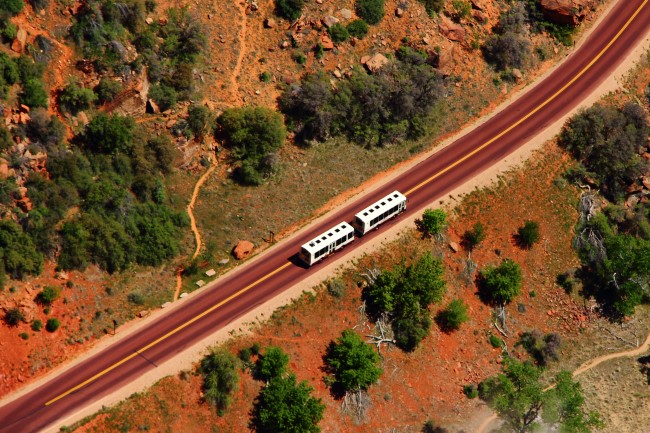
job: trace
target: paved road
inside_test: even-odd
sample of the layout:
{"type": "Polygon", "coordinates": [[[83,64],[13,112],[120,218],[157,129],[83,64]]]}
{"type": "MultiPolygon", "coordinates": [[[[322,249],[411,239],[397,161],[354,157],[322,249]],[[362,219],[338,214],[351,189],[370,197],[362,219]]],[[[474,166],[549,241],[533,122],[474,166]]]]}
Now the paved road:
{"type": "MultiPolygon", "coordinates": [[[[126,384],[225,325],[318,270],[320,264],[306,270],[292,259],[300,245],[342,220],[351,221],[355,212],[396,189],[407,194],[409,214],[440,197],[503,158],[571,109],[602,81],[645,33],[650,22],[650,5],[645,4],[650,0],[621,0],[578,52],[541,83],[482,126],[416,166],[393,182],[337,212],[309,231],[288,241],[273,254],[244,271],[234,273],[186,303],[184,307],[160,319],[141,331],[123,340],[20,398],[0,408],[0,433],[34,432],[55,424],[63,416],[126,384]],[[619,32],[627,24],[626,30],[619,32]]],[[[348,250],[359,246],[380,234],[381,230],[371,233],[349,245],[348,250]]]]}

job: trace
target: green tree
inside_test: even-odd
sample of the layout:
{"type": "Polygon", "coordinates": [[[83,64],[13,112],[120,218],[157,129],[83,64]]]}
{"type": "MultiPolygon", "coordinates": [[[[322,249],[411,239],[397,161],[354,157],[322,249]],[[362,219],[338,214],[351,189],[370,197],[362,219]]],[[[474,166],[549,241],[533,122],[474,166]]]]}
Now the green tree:
{"type": "Polygon", "coordinates": [[[429,333],[431,326],[431,322],[427,310],[423,309],[414,303],[413,308],[409,309],[409,314],[402,314],[396,317],[392,322],[392,326],[397,346],[407,352],[411,352],[415,350],[419,344],[429,333]]]}
{"type": "Polygon", "coordinates": [[[523,278],[520,266],[511,259],[503,259],[500,265],[496,267],[492,266],[487,266],[479,272],[479,287],[482,297],[487,301],[496,303],[502,305],[509,303],[520,293],[523,278]]]}
{"type": "Polygon", "coordinates": [[[20,103],[28,106],[31,108],[44,107],[48,107],[48,94],[44,87],[44,83],[38,78],[30,78],[22,84],[22,91],[19,96],[20,103]]]}
{"type": "Polygon", "coordinates": [[[86,127],[83,137],[83,141],[89,150],[99,152],[105,154],[128,153],[132,150],[135,131],[135,122],[133,118],[116,115],[110,115],[103,113],[98,113],[90,122],[86,127]]]}
{"type": "Polygon", "coordinates": [[[581,386],[579,382],[574,381],[571,373],[567,371],[562,371],[556,375],[554,388],[546,392],[546,397],[542,415],[544,421],[555,425],[559,425],[561,433],[588,433],[592,432],[594,428],[601,428],[603,425],[599,413],[592,411],[587,413],[584,407],[585,400],[581,386]]]}
{"type": "Polygon", "coordinates": [[[256,369],[257,376],[264,380],[268,381],[283,376],[286,372],[289,361],[289,357],[280,347],[270,346],[266,348],[265,353],[258,358],[256,369]]]}
{"type": "Polygon", "coordinates": [[[539,224],[534,221],[526,220],[523,227],[518,228],[517,239],[518,243],[524,248],[528,249],[532,248],[533,245],[539,241],[540,237],[539,224]]]}
{"type": "Polygon", "coordinates": [[[0,4],[0,16],[13,16],[19,14],[22,10],[24,6],[24,0],[3,0],[0,4]]]}
{"type": "Polygon", "coordinates": [[[293,21],[300,17],[304,4],[304,0],[275,0],[276,9],[276,13],[280,16],[289,20],[293,21]]]}
{"type": "Polygon", "coordinates": [[[328,367],[328,371],[334,376],[334,387],[339,389],[344,392],[367,390],[370,385],[376,383],[382,373],[382,369],[378,365],[380,361],[379,356],[372,347],[365,343],[361,337],[357,333],[350,329],[345,329],[335,343],[331,342],[325,356],[325,361],[328,367]]]}
{"type": "Polygon", "coordinates": [[[579,384],[573,381],[571,372],[562,372],[557,375],[555,387],[544,390],[541,380],[541,369],[528,362],[521,362],[513,358],[504,359],[504,368],[503,373],[485,380],[479,386],[479,395],[491,408],[495,410],[513,432],[520,433],[526,433],[534,431],[538,425],[538,421],[540,417],[546,422],[557,428],[564,433],[589,433],[594,428],[602,426],[599,416],[594,412],[585,413],[584,404],[584,398],[579,384]]]}
{"type": "Polygon", "coordinates": [[[467,250],[472,251],[481,243],[485,240],[486,236],[485,228],[483,224],[479,221],[473,225],[472,229],[465,232],[462,237],[462,244],[467,250]]]}
{"type": "Polygon", "coordinates": [[[418,228],[423,234],[423,236],[430,237],[434,236],[439,237],[445,229],[447,225],[447,216],[445,211],[441,209],[426,209],[423,214],[420,220],[416,221],[418,228]]]}
{"type": "Polygon", "coordinates": [[[242,183],[255,185],[261,183],[263,177],[270,174],[271,163],[269,157],[284,144],[286,137],[286,129],[283,123],[282,116],[278,113],[265,107],[245,107],[225,110],[217,120],[217,127],[216,132],[217,138],[224,139],[226,143],[232,150],[232,156],[243,163],[238,171],[239,179],[242,183]]]}
{"type": "Polygon", "coordinates": [[[544,403],[544,396],[543,387],[540,381],[540,370],[532,364],[527,362],[521,362],[513,358],[505,358],[504,363],[504,369],[503,373],[485,380],[479,386],[479,397],[488,403],[514,432],[525,433],[533,429],[540,414],[544,403]]]}
{"type": "Polygon", "coordinates": [[[231,394],[237,386],[239,380],[238,369],[239,363],[236,357],[225,349],[213,348],[207,356],[202,359],[200,369],[199,369],[203,377],[203,388],[204,398],[208,403],[217,408],[219,415],[223,415],[231,400],[231,394]]]}
{"type": "Polygon", "coordinates": [[[20,323],[25,321],[25,317],[22,311],[17,307],[15,307],[10,309],[5,313],[4,320],[7,325],[13,327],[17,326],[20,323]]]}
{"type": "Polygon", "coordinates": [[[460,299],[455,299],[449,303],[447,307],[436,316],[436,320],[443,331],[448,332],[454,331],[459,329],[461,325],[469,320],[468,311],[468,306],[460,299]]]}
{"type": "Polygon", "coordinates": [[[495,66],[497,70],[507,70],[511,68],[525,69],[529,65],[531,56],[531,44],[527,36],[510,31],[500,34],[494,34],[487,40],[483,48],[484,55],[487,62],[495,66]]]}
{"type": "Polygon", "coordinates": [[[95,89],[98,99],[101,104],[104,104],[113,100],[122,90],[122,86],[120,82],[104,77],[103,77],[95,89]]]}
{"type": "Polygon", "coordinates": [[[72,82],[63,89],[60,92],[58,97],[60,106],[71,113],[75,114],[79,111],[90,108],[98,99],[97,95],[90,89],[84,88],[80,86],[75,82],[72,82]]]}
{"type": "Polygon", "coordinates": [[[358,16],[363,19],[369,24],[377,24],[381,21],[385,14],[384,5],[384,0],[356,0],[356,4],[355,8],[358,16]]]}
{"type": "Polygon", "coordinates": [[[641,155],[647,144],[646,140],[650,130],[647,117],[639,104],[629,103],[620,108],[597,105],[583,111],[568,121],[560,135],[559,144],[573,155],[586,169],[586,175],[597,182],[605,195],[614,201],[624,198],[626,187],[636,181],[645,171],[648,165],[641,155]]]}
{"type": "Polygon", "coordinates": [[[13,278],[21,279],[27,275],[37,275],[41,273],[43,264],[43,255],[36,248],[32,240],[22,229],[19,225],[10,220],[0,221],[0,258],[3,262],[5,271],[13,278]]]}
{"type": "Polygon", "coordinates": [[[59,319],[55,318],[51,318],[47,320],[46,325],[46,330],[51,333],[54,332],[59,329],[60,325],[59,319]]]}
{"type": "Polygon", "coordinates": [[[321,429],[317,426],[323,416],[325,406],[320,400],[310,395],[313,390],[305,381],[298,383],[295,375],[291,373],[286,377],[275,377],[263,388],[255,403],[253,414],[252,424],[258,433],[318,433],[321,429]]]}

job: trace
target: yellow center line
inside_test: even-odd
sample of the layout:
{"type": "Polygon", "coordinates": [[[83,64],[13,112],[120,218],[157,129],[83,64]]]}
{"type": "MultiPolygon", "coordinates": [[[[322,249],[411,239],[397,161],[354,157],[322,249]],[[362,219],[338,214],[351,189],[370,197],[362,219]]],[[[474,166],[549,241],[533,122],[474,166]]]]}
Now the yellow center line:
{"type": "Polygon", "coordinates": [[[649,0],[645,0],[637,9],[618,32],[600,52],[583,69],[561,88],[546,100],[516,122],[480,146],[420,183],[408,190],[404,195],[408,196],[419,189],[465,161],[474,155],[490,145],[532,116],[555,99],[590,69],[609,49],[633,21],[645,6],[649,0]]]}
{"type": "MultiPolygon", "coordinates": [[[[565,85],[545,101],[509,127],[491,139],[474,150],[404,193],[409,195],[466,160],[494,142],[536,113],[562,93],[592,67],[595,63],[613,44],[627,28],[645,6],[649,0],[645,0],[612,39],[597,55],[594,59],[565,85]]],[[[246,292],[257,285],[291,265],[292,263],[288,262],[259,279],[177,327],[150,343],[96,374],[90,378],[45,403],[46,406],[50,405],[94,381],[128,361],[173,335],[246,292]]]]}
{"type": "Polygon", "coordinates": [[[96,374],[90,378],[52,399],[45,403],[45,407],[55,402],[80,389],[123,364],[185,328],[205,316],[246,292],[257,285],[288,267],[291,266],[291,262],[287,262],[259,279],[206,310],[175,328],[157,339],[96,374]]]}

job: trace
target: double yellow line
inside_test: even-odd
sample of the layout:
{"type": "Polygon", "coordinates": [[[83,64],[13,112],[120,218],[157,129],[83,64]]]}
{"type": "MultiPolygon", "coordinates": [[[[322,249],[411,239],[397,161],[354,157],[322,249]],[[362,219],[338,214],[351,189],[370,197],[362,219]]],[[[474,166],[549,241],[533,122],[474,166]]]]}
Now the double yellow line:
{"type": "MultiPolygon", "coordinates": [[[[555,99],[590,69],[610,48],[634,20],[645,6],[649,0],[645,0],[617,33],[601,51],[585,67],[560,89],[539,105],[510,126],[492,138],[464,156],[408,190],[405,195],[409,195],[436,179],[487,147],[528,119],[555,99]]],[[[267,279],[280,272],[292,264],[287,262],[259,279],[177,327],[128,356],[115,363],[86,380],[45,403],[48,406],[89,384],[149,349],[194,323],[227,303],[240,296],[267,279]]]]}

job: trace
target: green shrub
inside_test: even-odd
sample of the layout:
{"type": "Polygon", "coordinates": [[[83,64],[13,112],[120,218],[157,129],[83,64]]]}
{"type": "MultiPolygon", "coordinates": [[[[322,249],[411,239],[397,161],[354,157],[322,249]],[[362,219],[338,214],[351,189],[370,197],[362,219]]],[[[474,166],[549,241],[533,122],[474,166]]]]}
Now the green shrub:
{"type": "Polygon", "coordinates": [[[22,90],[19,96],[20,103],[26,105],[31,108],[42,107],[48,107],[48,94],[44,87],[44,83],[39,79],[35,78],[31,78],[23,83],[22,90]]]}
{"type": "Polygon", "coordinates": [[[350,391],[367,390],[369,386],[377,382],[383,371],[379,365],[380,358],[373,348],[367,344],[361,336],[351,329],[345,329],[336,341],[332,341],[328,347],[327,352],[324,358],[329,373],[334,377],[333,386],[337,392],[345,393],[350,391]]]}
{"type": "Polygon", "coordinates": [[[462,243],[464,247],[470,251],[474,250],[478,245],[484,241],[486,237],[485,228],[483,224],[480,221],[475,223],[472,229],[465,232],[462,237],[462,243]]]}
{"type": "Polygon", "coordinates": [[[59,329],[60,325],[59,319],[55,318],[51,318],[47,320],[46,325],[46,330],[51,333],[54,332],[59,329]]]}
{"type": "Polygon", "coordinates": [[[324,46],[321,44],[323,43],[318,42],[314,47],[313,52],[314,50],[314,55],[316,59],[321,59],[324,55],[324,46]]]}
{"type": "Polygon", "coordinates": [[[132,118],[115,115],[110,115],[103,113],[99,113],[90,122],[86,127],[84,132],[83,141],[89,150],[98,152],[104,154],[130,153],[134,144],[135,128],[135,122],[132,118]]]}
{"type": "Polygon", "coordinates": [[[461,325],[469,320],[467,305],[460,299],[455,299],[449,303],[447,307],[436,316],[436,321],[443,331],[448,332],[454,331],[459,329],[461,325]]]}
{"type": "Polygon", "coordinates": [[[23,338],[21,339],[25,340],[29,339],[29,334],[25,332],[23,332],[19,334],[20,338],[23,338]]]}
{"type": "Polygon", "coordinates": [[[385,14],[384,5],[384,0],[357,0],[355,9],[358,16],[364,20],[369,24],[377,24],[381,21],[385,14]]]}
{"type": "Polygon", "coordinates": [[[201,362],[200,371],[203,377],[203,389],[204,399],[210,404],[216,407],[219,415],[222,415],[230,403],[232,393],[237,385],[239,380],[238,369],[238,362],[234,355],[224,349],[220,349],[214,348],[201,362]]]}
{"type": "Polygon", "coordinates": [[[520,266],[511,259],[503,259],[499,266],[487,266],[479,272],[479,294],[484,301],[501,305],[511,302],[520,292],[523,278],[520,266]]]}
{"type": "Polygon", "coordinates": [[[41,330],[43,325],[42,326],[42,321],[39,319],[34,319],[31,324],[31,328],[32,330],[37,332],[41,330]]]}
{"type": "Polygon", "coordinates": [[[425,5],[425,9],[430,17],[434,17],[441,12],[445,4],[445,0],[418,0],[425,5]]]}
{"type": "Polygon", "coordinates": [[[267,83],[271,81],[272,79],[272,75],[268,72],[265,71],[260,74],[260,81],[267,83]]]}
{"type": "Polygon", "coordinates": [[[59,103],[62,108],[70,113],[75,114],[79,111],[85,110],[91,107],[99,97],[90,89],[84,88],[73,82],[66,86],[59,94],[59,103]]]}
{"type": "Polygon", "coordinates": [[[478,387],[474,384],[468,384],[470,385],[465,385],[463,388],[463,392],[466,396],[467,398],[472,399],[477,398],[479,394],[478,389],[478,387]]]}
{"type": "Polygon", "coordinates": [[[280,347],[270,346],[266,348],[265,353],[258,358],[256,369],[256,376],[264,380],[268,381],[273,379],[282,377],[286,371],[289,361],[289,357],[280,347]]]}
{"type": "Polygon", "coordinates": [[[423,214],[421,219],[416,221],[416,224],[425,237],[440,236],[447,226],[447,216],[445,211],[441,209],[426,209],[423,214]]]}
{"type": "Polygon", "coordinates": [[[17,26],[9,20],[4,21],[0,21],[1,33],[2,38],[7,41],[12,41],[16,38],[17,34],[17,26]]]}
{"type": "Polygon", "coordinates": [[[132,292],[127,295],[127,300],[131,303],[135,305],[140,306],[145,304],[145,299],[143,295],[137,292],[132,292]]]}
{"type": "Polygon", "coordinates": [[[209,108],[203,105],[193,104],[188,108],[188,126],[195,137],[202,137],[206,131],[212,129],[212,117],[209,108]]]}
{"type": "Polygon", "coordinates": [[[96,86],[95,91],[98,97],[98,101],[102,104],[112,101],[118,93],[119,94],[122,90],[122,85],[120,82],[104,77],[103,76],[98,85],[96,86]]]}
{"type": "Polygon", "coordinates": [[[494,335],[490,335],[488,340],[492,347],[495,348],[503,348],[504,346],[504,341],[500,338],[494,335]]]}
{"type": "Polygon", "coordinates": [[[517,238],[519,245],[526,249],[530,249],[534,244],[538,242],[540,238],[539,225],[537,222],[531,221],[525,221],[525,225],[518,229],[517,238]]]}
{"type": "Polygon", "coordinates": [[[331,37],[333,42],[338,44],[344,42],[348,40],[350,36],[346,27],[339,23],[336,23],[327,30],[331,37]]]}
{"type": "Polygon", "coordinates": [[[37,295],[36,300],[39,304],[44,305],[49,305],[60,297],[61,291],[59,287],[53,286],[48,286],[43,287],[45,288],[37,295]]]}
{"type": "Polygon", "coordinates": [[[293,54],[292,57],[297,64],[303,65],[306,63],[307,59],[305,55],[301,52],[298,51],[293,54]]]}
{"type": "Polygon", "coordinates": [[[22,311],[17,307],[15,307],[10,309],[5,313],[4,320],[7,325],[13,327],[17,326],[21,322],[25,322],[25,317],[22,311]]]}
{"type": "Polygon", "coordinates": [[[177,90],[173,87],[169,86],[165,84],[153,84],[150,89],[149,96],[159,107],[161,111],[165,111],[175,106],[178,101],[179,97],[177,90]]]}
{"type": "Polygon", "coordinates": [[[302,13],[302,9],[304,5],[304,0],[275,0],[275,9],[277,14],[282,17],[288,19],[292,21],[300,17],[302,13]]]}
{"type": "Polygon", "coordinates": [[[354,37],[358,39],[364,39],[367,34],[369,29],[367,24],[364,20],[360,19],[356,19],[347,25],[347,30],[350,36],[354,37]]]}

